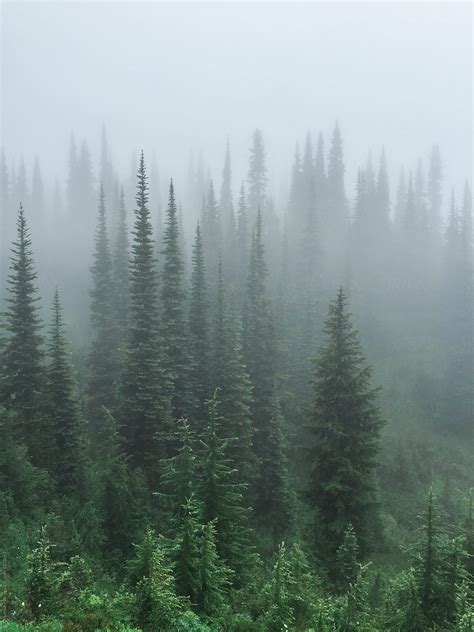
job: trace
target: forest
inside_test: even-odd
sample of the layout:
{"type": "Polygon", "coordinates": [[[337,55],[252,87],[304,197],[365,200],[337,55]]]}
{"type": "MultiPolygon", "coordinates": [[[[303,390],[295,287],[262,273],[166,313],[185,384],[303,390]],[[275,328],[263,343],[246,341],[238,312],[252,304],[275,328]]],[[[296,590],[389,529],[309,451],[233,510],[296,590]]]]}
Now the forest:
{"type": "Polygon", "coordinates": [[[343,136],[338,123],[326,138],[309,133],[293,154],[288,195],[276,197],[270,187],[267,150],[261,130],[252,133],[246,173],[233,173],[231,146],[224,143],[222,171],[215,183],[202,159],[191,161],[181,189],[159,175],[155,160],[139,152],[125,178],[115,169],[104,128],[98,165],[86,145],[71,136],[66,189],[44,184],[38,159],[29,174],[22,160],[13,170],[4,152],[2,160],[2,209],[9,248],[2,248],[2,309],[0,355],[0,533],[2,630],[6,632],[140,631],[189,632],[470,631],[474,629],[473,400],[472,202],[469,186],[444,198],[443,163],[438,145],[413,170],[403,169],[393,194],[384,151],[359,168],[354,190],[346,182],[343,136]]]}

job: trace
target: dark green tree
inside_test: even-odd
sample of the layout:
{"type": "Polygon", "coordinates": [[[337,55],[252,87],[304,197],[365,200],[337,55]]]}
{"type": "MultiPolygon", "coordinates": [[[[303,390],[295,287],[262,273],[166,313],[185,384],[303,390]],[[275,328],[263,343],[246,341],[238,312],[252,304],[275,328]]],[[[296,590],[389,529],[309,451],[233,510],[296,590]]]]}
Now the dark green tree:
{"type": "Polygon", "coordinates": [[[156,265],[153,249],[153,233],[148,202],[148,189],[145,163],[142,151],[137,177],[138,181],[137,186],[135,218],[131,251],[130,274],[130,293],[129,322],[127,336],[127,347],[121,393],[123,399],[121,417],[126,440],[126,449],[131,456],[134,464],[147,468],[149,472],[159,456],[163,456],[163,444],[166,440],[165,434],[168,429],[168,411],[163,395],[165,383],[157,320],[158,309],[156,265]]]}
{"type": "Polygon", "coordinates": [[[243,358],[241,322],[235,310],[228,306],[226,301],[222,263],[220,261],[217,288],[216,315],[215,321],[212,366],[212,382],[214,387],[218,389],[220,401],[220,409],[223,417],[226,421],[225,428],[222,428],[223,436],[229,439],[227,454],[240,482],[248,484],[252,479],[255,462],[253,455],[253,432],[250,409],[252,400],[250,382],[243,358]]]}
{"type": "Polygon", "coordinates": [[[89,357],[88,414],[95,433],[102,417],[102,406],[112,410],[116,405],[116,365],[117,359],[114,315],[113,292],[113,274],[107,227],[104,190],[101,184],[99,195],[99,203],[93,262],[91,269],[92,277],[91,302],[90,309],[92,329],[93,333],[89,357]]]}
{"type": "Polygon", "coordinates": [[[112,261],[113,267],[113,311],[116,324],[118,341],[118,352],[123,361],[124,344],[126,335],[128,320],[129,294],[129,243],[125,202],[123,186],[120,193],[119,208],[119,214],[112,261]]]}
{"type": "Polygon", "coordinates": [[[190,399],[188,370],[190,363],[187,351],[187,341],[184,309],[185,293],[183,286],[183,273],[184,269],[179,242],[179,231],[177,210],[173,184],[171,179],[169,190],[169,197],[164,236],[164,249],[162,253],[164,257],[161,280],[161,331],[165,349],[166,359],[166,369],[170,379],[169,384],[170,388],[169,397],[171,401],[173,418],[177,420],[190,412],[190,399]]]}
{"type": "Polygon", "coordinates": [[[12,246],[8,284],[8,292],[5,324],[8,336],[2,358],[2,390],[3,400],[6,406],[16,410],[17,436],[28,448],[34,463],[44,464],[42,453],[43,442],[42,431],[41,394],[43,385],[42,370],[43,355],[42,350],[41,321],[38,313],[37,276],[32,255],[30,234],[22,205],[20,204],[17,221],[17,237],[12,246]]]}
{"type": "Polygon", "coordinates": [[[203,522],[215,521],[216,542],[217,550],[221,559],[234,571],[240,576],[247,570],[251,554],[250,539],[250,533],[247,525],[249,510],[245,507],[243,498],[246,486],[239,482],[226,454],[228,442],[236,439],[222,439],[222,427],[225,423],[219,412],[219,405],[216,394],[209,402],[208,422],[202,437],[202,450],[200,474],[201,483],[199,493],[203,506],[203,522]]]}
{"type": "Polygon", "coordinates": [[[209,331],[208,308],[209,307],[203,244],[200,226],[198,222],[193,247],[189,315],[189,327],[190,333],[189,346],[191,358],[191,380],[193,396],[193,409],[192,422],[195,430],[202,430],[203,425],[206,414],[206,407],[205,403],[210,395],[210,376],[209,331]]]}
{"type": "Polygon", "coordinates": [[[357,336],[346,308],[347,299],[341,287],[335,301],[330,304],[328,317],[325,324],[326,341],[321,349],[315,365],[313,406],[310,421],[310,428],[314,436],[314,446],[311,451],[312,470],[310,478],[309,499],[311,506],[315,511],[315,519],[320,535],[319,547],[330,566],[335,560],[335,553],[343,541],[348,522],[352,523],[358,535],[363,554],[370,548],[371,536],[377,516],[377,506],[375,494],[374,472],[379,446],[379,435],[382,422],[376,404],[378,390],[370,387],[371,369],[365,366],[357,336]]]}
{"type": "Polygon", "coordinates": [[[252,145],[250,149],[248,180],[248,203],[250,216],[250,220],[252,224],[256,221],[259,210],[262,211],[264,207],[266,191],[267,177],[266,157],[262,133],[258,128],[253,132],[252,145]]]}
{"type": "Polygon", "coordinates": [[[343,592],[348,592],[352,586],[354,586],[357,580],[359,567],[358,563],[359,549],[356,535],[353,526],[349,523],[345,532],[343,541],[338,549],[336,554],[338,565],[339,580],[340,586],[343,592]]]}
{"type": "Polygon", "coordinates": [[[45,396],[49,435],[45,447],[49,456],[49,467],[53,469],[60,493],[66,496],[75,495],[79,497],[85,492],[85,473],[86,469],[85,454],[85,437],[84,426],[78,405],[74,381],[64,329],[59,293],[56,288],[54,296],[52,309],[53,313],[47,350],[48,362],[46,373],[45,396]]]}
{"type": "MultiPolygon", "coordinates": [[[[257,495],[254,506],[258,516],[264,520],[282,509],[281,502],[286,502],[287,498],[283,483],[286,476],[284,469],[284,460],[274,460],[281,456],[282,446],[279,442],[281,438],[281,418],[275,416],[275,392],[277,379],[275,337],[273,321],[268,300],[266,296],[265,280],[267,273],[264,255],[261,214],[258,213],[256,227],[254,231],[250,257],[246,296],[244,308],[244,356],[252,387],[253,400],[251,409],[254,432],[253,438],[254,450],[257,461],[257,495]],[[269,473],[270,469],[277,479],[270,480],[269,473]],[[274,486],[275,480],[282,484],[277,490],[274,486]],[[277,501],[275,507],[272,501],[277,501]]],[[[288,515],[288,508],[282,515],[288,515]]]]}
{"type": "Polygon", "coordinates": [[[172,551],[173,555],[174,572],[177,594],[190,598],[191,604],[196,605],[200,600],[201,582],[200,571],[202,547],[202,527],[200,523],[200,506],[192,492],[180,508],[181,519],[177,523],[177,529],[172,551]]]}
{"type": "Polygon", "coordinates": [[[225,606],[226,596],[230,584],[229,580],[231,573],[219,556],[216,545],[216,527],[214,522],[212,520],[203,526],[203,530],[200,563],[199,568],[199,575],[200,585],[198,599],[198,608],[199,612],[207,616],[214,616],[218,614],[222,615],[225,606]]]}

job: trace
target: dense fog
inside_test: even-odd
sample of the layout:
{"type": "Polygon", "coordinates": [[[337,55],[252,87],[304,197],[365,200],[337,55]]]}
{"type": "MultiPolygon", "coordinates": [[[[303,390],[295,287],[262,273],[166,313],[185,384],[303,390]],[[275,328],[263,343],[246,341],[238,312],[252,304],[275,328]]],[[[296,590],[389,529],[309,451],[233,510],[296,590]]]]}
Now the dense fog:
{"type": "Polygon", "coordinates": [[[26,630],[117,630],[274,632],[285,630],[471,631],[474,540],[472,500],[473,409],[474,395],[472,204],[472,6],[468,3],[355,2],[255,3],[3,2],[2,7],[0,314],[0,429],[6,437],[0,456],[0,550],[4,560],[3,619],[39,622],[45,616],[66,626],[26,630]],[[91,604],[113,590],[119,597],[103,620],[91,604]],[[77,627],[85,611],[96,627],[77,627]]]}

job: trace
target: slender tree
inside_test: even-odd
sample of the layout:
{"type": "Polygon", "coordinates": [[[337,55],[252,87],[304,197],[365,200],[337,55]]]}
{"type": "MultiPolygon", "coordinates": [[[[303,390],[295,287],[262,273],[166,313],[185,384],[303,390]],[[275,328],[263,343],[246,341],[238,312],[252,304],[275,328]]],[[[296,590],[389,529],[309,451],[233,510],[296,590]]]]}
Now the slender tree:
{"type": "Polygon", "coordinates": [[[370,368],[364,365],[364,360],[350,316],[347,312],[345,292],[340,288],[335,301],[330,304],[328,317],[325,324],[326,343],[322,346],[315,365],[313,406],[310,421],[310,428],[314,434],[314,446],[311,451],[312,470],[310,480],[309,498],[311,506],[315,511],[315,520],[320,536],[320,552],[324,554],[329,565],[333,562],[336,550],[342,544],[347,525],[350,521],[356,530],[362,551],[366,552],[370,545],[371,539],[370,535],[377,517],[374,480],[374,471],[379,445],[379,434],[382,423],[376,404],[378,389],[371,388],[370,381],[371,375],[370,368]]]}
{"type": "Polygon", "coordinates": [[[41,322],[38,311],[37,278],[32,254],[30,233],[23,208],[20,203],[17,221],[17,238],[12,245],[8,285],[9,295],[7,299],[6,328],[9,335],[3,355],[2,388],[4,402],[10,408],[14,408],[17,414],[18,437],[28,448],[35,463],[42,463],[41,448],[42,448],[41,395],[43,383],[42,370],[43,354],[42,349],[41,322]]]}
{"type": "Polygon", "coordinates": [[[166,367],[170,380],[169,384],[170,388],[169,396],[171,401],[173,417],[177,420],[190,412],[190,399],[188,370],[190,363],[188,354],[184,308],[185,293],[183,286],[183,264],[179,241],[179,232],[177,210],[173,184],[171,180],[169,191],[169,197],[164,238],[163,262],[161,292],[161,328],[166,357],[166,367]]]}

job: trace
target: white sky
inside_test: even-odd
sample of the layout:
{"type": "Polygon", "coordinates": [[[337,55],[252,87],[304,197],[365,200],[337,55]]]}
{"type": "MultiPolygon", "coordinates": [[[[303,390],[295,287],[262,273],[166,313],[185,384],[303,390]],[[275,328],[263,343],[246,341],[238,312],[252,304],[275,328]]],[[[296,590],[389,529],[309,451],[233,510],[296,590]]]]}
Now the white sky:
{"type": "Polygon", "coordinates": [[[164,177],[186,169],[190,149],[201,150],[219,181],[226,137],[230,137],[237,180],[245,169],[251,133],[257,125],[264,132],[274,179],[287,172],[296,139],[303,139],[308,129],[329,134],[337,118],[343,133],[348,171],[348,192],[352,195],[355,170],[371,148],[376,158],[384,144],[392,172],[397,174],[401,163],[413,168],[420,154],[425,159],[434,141],[440,144],[447,180],[459,187],[472,170],[472,7],[470,3],[363,2],[274,3],[2,2],[2,137],[8,157],[23,155],[29,164],[37,152],[47,176],[64,175],[69,133],[87,137],[96,157],[101,125],[105,122],[114,155],[120,167],[128,173],[131,150],[143,147],[149,155],[154,146],[164,177]]]}

